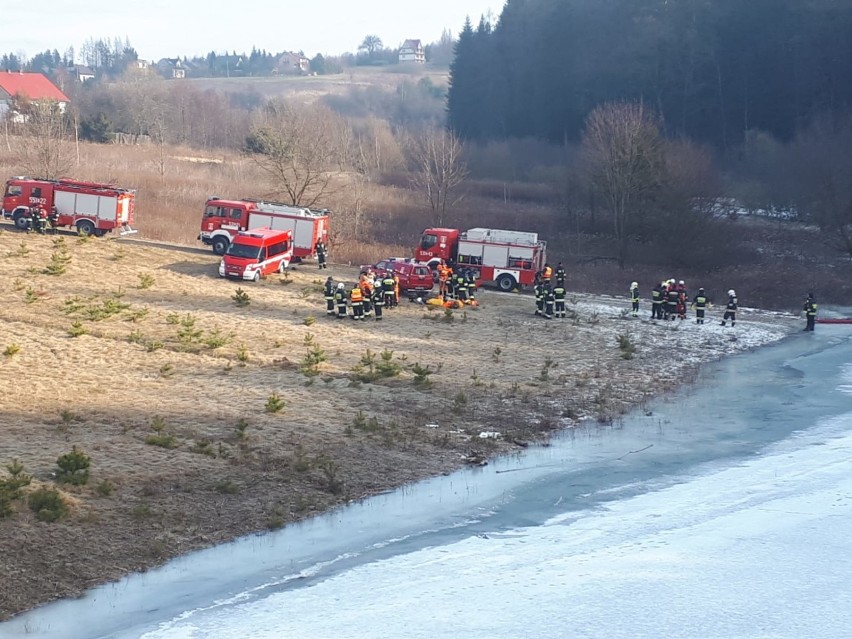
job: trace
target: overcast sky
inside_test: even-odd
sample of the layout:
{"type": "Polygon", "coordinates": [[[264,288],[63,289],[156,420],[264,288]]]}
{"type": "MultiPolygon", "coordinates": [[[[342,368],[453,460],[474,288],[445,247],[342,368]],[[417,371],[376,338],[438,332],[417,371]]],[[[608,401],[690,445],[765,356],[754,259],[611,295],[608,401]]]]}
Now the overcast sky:
{"type": "Polygon", "coordinates": [[[0,53],[24,53],[29,58],[42,51],[57,49],[62,54],[72,45],[77,51],[87,38],[128,38],[142,59],[199,55],[212,51],[250,51],[252,46],[272,52],[303,50],[307,56],[355,52],[366,34],[379,35],[386,47],[396,47],[408,38],[419,39],[425,44],[438,39],[445,27],[457,35],[469,14],[474,25],[489,8],[497,19],[505,0],[244,0],[240,2],[221,0],[143,0],[139,2],[120,0],[4,0],[0,6],[0,21],[4,26],[0,41],[0,53]]]}

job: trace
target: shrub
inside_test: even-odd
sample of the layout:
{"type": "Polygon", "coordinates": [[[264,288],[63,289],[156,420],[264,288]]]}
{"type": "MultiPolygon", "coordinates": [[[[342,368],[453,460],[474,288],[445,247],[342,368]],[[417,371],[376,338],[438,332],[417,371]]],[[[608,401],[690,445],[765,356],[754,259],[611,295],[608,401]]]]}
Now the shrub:
{"type": "Polygon", "coordinates": [[[621,351],[621,357],[626,360],[633,359],[636,351],[636,346],[632,341],[629,334],[619,334],[616,338],[619,348],[621,351]]]}
{"type": "Polygon", "coordinates": [[[155,278],[151,275],[147,273],[138,273],[139,282],[138,289],[148,289],[152,287],[155,282],[155,278]]]}
{"type": "Polygon", "coordinates": [[[228,344],[233,339],[233,333],[227,334],[222,333],[220,329],[216,327],[205,336],[202,340],[203,342],[209,349],[214,350],[228,344]]]}
{"type": "Polygon", "coordinates": [[[72,324],[68,331],[69,336],[74,337],[78,337],[84,335],[88,332],[80,320],[75,320],[72,324]]]}
{"type": "Polygon", "coordinates": [[[279,394],[273,392],[268,398],[265,407],[265,411],[268,413],[278,413],[286,406],[286,402],[281,398],[279,394]]]}
{"type": "Polygon", "coordinates": [[[65,273],[67,263],[72,259],[64,250],[59,251],[51,254],[50,262],[43,272],[48,275],[60,275],[65,273]]]}
{"type": "Polygon", "coordinates": [[[115,490],[115,486],[109,479],[105,479],[97,484],[96,489],[98,494],[103,497],[107,497],[113,494],[115,490]]]}
{"type": "Polygon", "coordinates": [[[67,516],[69,511],[68,507],[61,495],[55,488],[41,487],[29,495],[28,502],[29,507],[35,514],[39,521],[48,522],[55,522],[67,516]]]}
{"type": "Polygon", "coordinates": [[[13,343],[8,345],[5,349],[3,353],[5,357],[11,357],[15,355],[20,352],[20,347],[17,343],[13,343]]]}
{"type": "Polygon", "coordinates": [[[168,449],[172,449],[177,447],[177,441],[173,434],[165,432],[167,426],[165,420],[160,416],[156,416],[152,419],[151,428],[155,434],[146,437],[145,442],[146,444],[160,447],[168,449]]]}
{"type": "Polygon", "coordinates": [[[83,485],[87,483],[89,478],[89,469],[91,462],[90,458],[83,452],[79,450],[74,445],[71,452],[61,456],[57,459],[57,464],[60,469],[56,476],[59,482],[77,485],[83,485]]]}
{"type": "Polygon", "coordinates": [[[410,368],[411,372],[414,374],[414,378],[413,382],[416,387],[427,388],[431,385],[431,380],[429,377],[436,372],[428,365],[424,367],[419,362],[415,362],[410,368]]]}
{"type": "Polygon", "coordinates": [[[235,303],[239,307],[247,307],[250,303],[250,297],[248,293],[241,288],[237,288],[235,294],[230,297],[235,303]]]}
{"type": "Polygon", "coordinates": [[[221,480],[216,483],[214,487],[215,491],[221,494],[226,494],[233,495],[239,493],[240,489],[239,485],[232,481],[228,480],[221,480]]]}
{"type": "Polygon", "coordinates": [[[326,356],[325,351],[316,344],[312,344],[307,350],[300,367],[301,372],[307,377],[312,378],[320,374],[319,367],[322,362],[326,361],[326,356]]]}

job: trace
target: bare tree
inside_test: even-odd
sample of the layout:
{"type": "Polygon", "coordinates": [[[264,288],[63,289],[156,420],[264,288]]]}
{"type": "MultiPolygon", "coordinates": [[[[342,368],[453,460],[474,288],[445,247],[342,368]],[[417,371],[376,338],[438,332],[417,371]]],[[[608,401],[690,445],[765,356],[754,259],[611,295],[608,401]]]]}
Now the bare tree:
{"type": "Polygon", "coordinates": [[[810,126],[799,132],[790,147],[787,187],[801,217],[817,223],[828,244],[835,249],[852,257],[852,185],[848,179],[852,168],[852,117],[830,117],[826,116],[815,120],[810,126]]]}
{"type": "Polygon", "coordinates": [[[67,174],[72,165],[73,151],[68,137],[69,129],[68,119],[57,101],[40,100],[35,102],[19,103],[14,112],[10,112],[6,117],[14,117],[21,121],[14,123],[14,132],[18,134],[18,154],[21,166],[30,174],[52,180],[67,174]]]}
{"type": "Polygon", "coordinates": [[[583,136],[583,164],[587,176],[594,190],[602,199],[611,216],[614,235],[618,243],[618,263],[623,268],[627,260],[630,236],[643,213],[646,202],[659,188],[664,174],[663,141],[654,118],[642,103],[606,103],[595,108],[587,118],[583,136]]]}
{"type": "Polygon", "coordinates": [[[463,158],[463,144],[455,134],[447,130],[430,128],[412,139],[410,146],[410,155],[413,168],[412,186],[422,193],[432,212],[435,224],[442,225],[446,221],[447,210],[460,202],[465,195],[457,190],[469,174],[467,165],[463,158]]]}
{"type": "Polygon", "coordinates": [[[345,155],[341,147],[345,125],[341,118],[328,109],[317,105],[301,106],[270,102],[247,137],[244,151],[274,182],[276,195],[283,195],[293,206],[314,206],[332,187],[333,179],[340,169],[345,155]]]}
{"type": "Polygon", "coordinates": [[[382,50],[383,46],[382,40],[376,35],[367,35],[364,39],[358,49],[365,51],[368,56],[371,57],[378,51],[382,50]]]}

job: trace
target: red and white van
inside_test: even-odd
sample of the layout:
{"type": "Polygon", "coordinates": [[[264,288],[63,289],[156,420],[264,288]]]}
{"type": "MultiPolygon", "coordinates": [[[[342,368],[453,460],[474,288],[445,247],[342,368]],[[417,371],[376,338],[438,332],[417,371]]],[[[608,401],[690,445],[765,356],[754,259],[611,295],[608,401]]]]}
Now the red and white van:
{"type": "Polygon", "coordinates": [[[289,265],[293,257],[292,230],[275,230],[266,227],[237,233],[219,264],[219,276],[224,277],[232,277],[247,280],[257,281],[262,277],[276,272],[283,273],[289,265]]]}

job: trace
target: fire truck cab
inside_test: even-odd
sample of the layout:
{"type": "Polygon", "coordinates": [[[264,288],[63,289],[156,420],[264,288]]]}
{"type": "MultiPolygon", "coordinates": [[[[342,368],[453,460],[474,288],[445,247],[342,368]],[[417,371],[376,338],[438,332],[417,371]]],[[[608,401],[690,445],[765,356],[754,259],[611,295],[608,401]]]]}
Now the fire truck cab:
{"type": "Polygon", "coordinates": [[[290,230],[292,234],[293,260],[297,261],[314,256],[317,242],[321,240],[327,244],[329,228],[329,211],[298,207],[252,199],[230,200],[212,197],[206,203],[198,239],[207,245],[211,246],[216,254],[223,255],[238,232],[264,227],[277,230],[290,230]]]}
{"type": "Polygon", "coordinates": [[[495,283],[501,291],[511,291],[520,286],[528,286],[534,283],[536,272],[543,269],[546,259],[546,243],[539,240],[537,233],[495,229],[475,228],[464,231],[446,228],[429,228],[424,231],[415,253],[416,260],[428,263],[434,270],[441,260],[454,267],[458,266],[473,269],[482,283],[495,283]]]}
{"type": "Polygon", "coordinates": [[[219,276],[224,277],[232,277],[246,280],[257,281],[262,277],[276,272],[283,273],[292,261],[292,232],[288,230],[277,230],[266,228],[260,228],[244,232],[239,232],[230,244],[219,265],[219,276]]]}
{"type": "Polygon", "coordinates": [[[30,226],[31,208],[41,207],[48,213],[55,212],[58,226],[75,226],[79,233],[101,236],[116,228],[120,228],[122,234],[135,233],[131,226],[135,208],[135,191],[119,188],[113,185],[64,179],[53,180],[35,179],[22,176],[8,179],[4,190],[2,210],[3,216],[13,220],[17,228],[24,230],[30,226]]]}

